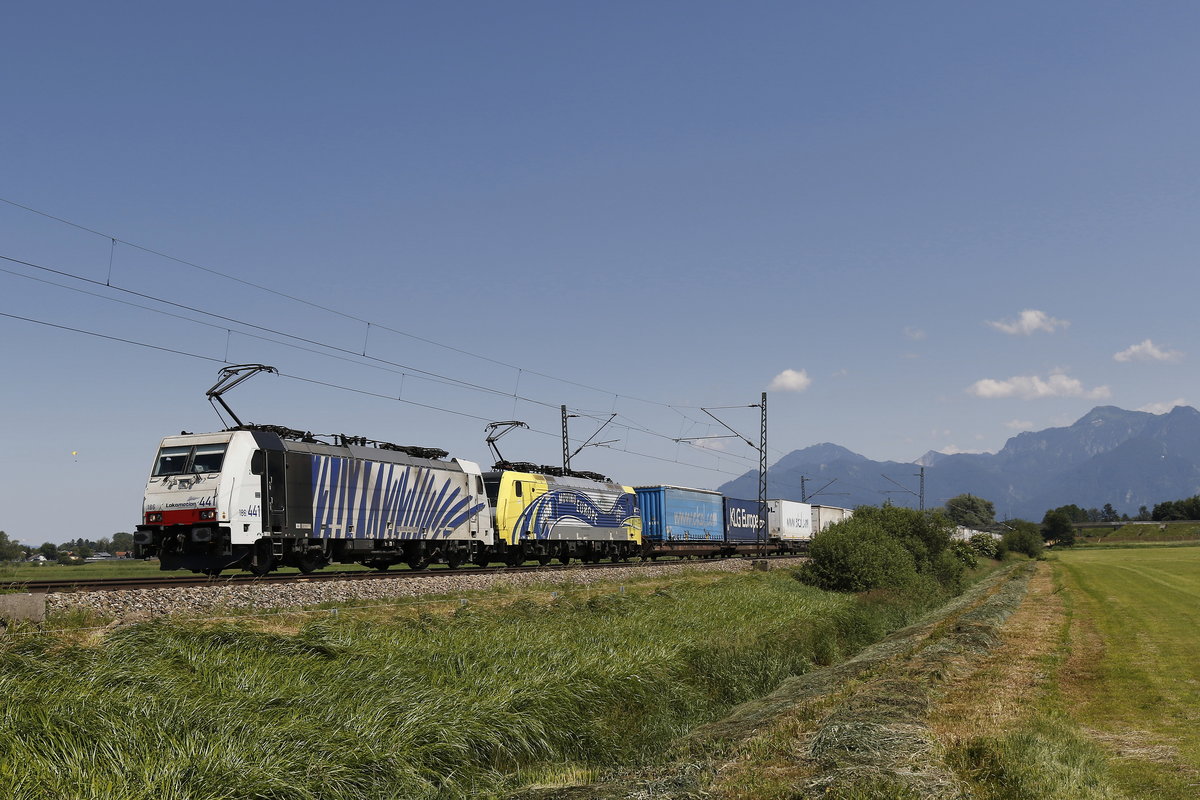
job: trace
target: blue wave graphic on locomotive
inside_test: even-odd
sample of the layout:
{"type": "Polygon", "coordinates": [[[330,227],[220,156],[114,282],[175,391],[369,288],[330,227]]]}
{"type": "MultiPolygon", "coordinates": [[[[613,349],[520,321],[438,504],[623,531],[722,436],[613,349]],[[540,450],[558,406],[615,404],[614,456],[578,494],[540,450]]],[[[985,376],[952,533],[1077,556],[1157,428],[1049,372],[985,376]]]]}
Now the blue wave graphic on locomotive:
{"type": "Polygon", "coordinates": [[[460,474],[426,468],[346,458],[313,455],[313,518],[315,535],[337,538],[435,538],[447,535],[485,508],[485,502],[472,503],[470,494],[454,484],[453,476],[460,474]],[[340,533],[325,533],[335,526],[340,526],[340,533]]]}
{"type": "Polygon", "coordinates": [[[625,493],[618,497],[610,509],[605,510],[583,492],[571,489],[557,489],[540,496],[524,509],[514,527],[517,537],[523,537],[531,531],[539,539],[546,539],[557,524],[566,520],[577,520],[596,528],[622,528],[638,515],[636,496],[630,493],[625,493]]]}

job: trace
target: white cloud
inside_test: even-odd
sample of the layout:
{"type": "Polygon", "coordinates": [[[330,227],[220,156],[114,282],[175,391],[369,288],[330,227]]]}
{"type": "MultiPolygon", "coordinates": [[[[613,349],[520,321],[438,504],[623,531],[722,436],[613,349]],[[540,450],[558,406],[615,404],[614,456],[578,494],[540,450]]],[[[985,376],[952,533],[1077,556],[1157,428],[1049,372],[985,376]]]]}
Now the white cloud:
{"type": "Polygon", "coordinates": [[[724,440],[720,439],[694,439],[688,443],[700,449],[722,452],[726,451],[726,445],[724,440]]]}
{"type": "Polygon", "coordinates": [[[925,331],[911,326],[907,326],[903,328],[903,332],[906,337],[911,340],[918,341],[925,339],[926,335],[925,331]]]}
{"type": "Polygon", "coordinates": [[[812,381],[805,370],[785,369],[774,378],[768,387],[768,391],[784,391],[803,392],[811,385],[812,381]]]}
{"type": "Polygon", "coordinates": [[[1136,410],[1158,415],[1166,413],[1175,407],[1190,405],[1183,397],[1172,401],[1151,403],[1145,405],[1136,410]]]}
{"type": "Polygon", "coordinates": [[[849,375],[848,369],[842,368],[833,373],[832,372],[832,377],[845,377],[849,375]]]}
{"type": "Polygon", "coordinates": [[[1069,322],[1051,317],[1041,310],[1023,310],[1016,320],[987,321],[986,324],[1007,334],[1014,335],[1030,335],[1039,331],[1051,333],[1060,328],[1065,328],[1069,326],[1069,322]]]}
{"type": "Polygon", "coordinates": [[[1113,355],[1114,360],[1121,362],[1127,362],[1135,360],[1144,361],[1178,361],[1184,354],[1178,351],[1164,350],[1155,345],[1150,338],[1113,355]]]}
{"type": "Polygon", "coordinates": [[[967,390],[971,394],[983,398],[1001,398],[1018,397],[1024,399],[1036,399],[1050,397],[1083,397],[1093,399],[1100,399],[1109,397],[1111,393],[1107,386],[1100,386],[1087,390],[1080,381],[1061,372],[1055,372],[1044,378],[1037,376],[1015,376],[1006,380],[982,379],[971,385],[967,390]]]}
{"type": "Polygon", "coordinates": [[[1004,423],[1005,427],[1014,430],[1021,431],[1034,430],[1034,423],[1031,421],[1027,421],[1016,419],[1014,419],[1004,423]]]}

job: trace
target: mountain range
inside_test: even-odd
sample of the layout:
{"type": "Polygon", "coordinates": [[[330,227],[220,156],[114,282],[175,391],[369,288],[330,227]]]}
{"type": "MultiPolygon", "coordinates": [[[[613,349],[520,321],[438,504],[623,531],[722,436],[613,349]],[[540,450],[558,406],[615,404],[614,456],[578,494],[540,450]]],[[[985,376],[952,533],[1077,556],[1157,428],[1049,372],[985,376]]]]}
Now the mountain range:
{"type": "MultiPolygon", "coordinates": [[[[1181,405],[1164,414],[1125,410],[1112,406],[1098,406],[1070,426],[1020,434],[1009,439],[999,453],[945,454],[931,451],[913,462],[875,461],[835,444],[825,443],[790,452],[767,470],[767,497],[801,500],[802,480],[810,502],[837,506],[880,505],[888,498],[897,505],[917,507],[920,488],[920,468],[924,466],[925,506],[930,509],[966,492],[994,502],[998,519],[1018,517],[1039,522],[1048,509],[1072,503],[1084,508],[1100,508],[1110,502],[1118,513],[1136,514],[1140,506],[1200,495],[1200,410],[1181,405]]],[[[723,494],[743,498],[757,498],[758,474],[753,470],[719,487],[723,494]]]]}

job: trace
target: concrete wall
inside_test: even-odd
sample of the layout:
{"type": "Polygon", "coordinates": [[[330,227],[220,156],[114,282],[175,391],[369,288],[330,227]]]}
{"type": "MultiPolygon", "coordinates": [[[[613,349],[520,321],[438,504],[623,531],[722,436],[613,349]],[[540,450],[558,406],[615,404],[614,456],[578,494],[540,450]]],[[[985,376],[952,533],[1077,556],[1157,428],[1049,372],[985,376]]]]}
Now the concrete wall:
{"type": "Polygon", "coordinates": [[[11,594],[0,594],[0,619],[15,621],[24,621],[41,622],[45,620],[46,612],[46,593],[13,593],[11,594]]]}

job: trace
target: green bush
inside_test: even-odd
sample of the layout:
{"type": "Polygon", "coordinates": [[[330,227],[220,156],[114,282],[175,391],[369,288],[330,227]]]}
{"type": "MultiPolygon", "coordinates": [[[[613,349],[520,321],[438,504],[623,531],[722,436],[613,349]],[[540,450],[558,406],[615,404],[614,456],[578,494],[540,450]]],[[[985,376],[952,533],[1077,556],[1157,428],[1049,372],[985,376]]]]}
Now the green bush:
{"type": "Polygon", "coordinates": [[[1024,529],[1015,529],[1005,533],[1002,540],[1002,545],[1006,552],[1017,552],[1025,554],[1032,558],[1037,558],[1042,555],[1044,548],[1043,540],[1038,532],[1024,529]]]}
{"type": "Polygon", "coordinates": [[[955,540],[951,545],[950,552],[968,569],[976,569],[978,566],[978,557],[977,552],[973,546],[968,542],[955,540]]]}
{"type": "Polygon", "coordinates": [[[977,533],[970,537],[969,542],[970,547],[980,556],[987,558],[997,558],[1000,542],[994,536],[984,533],[977,533]]]}
{"type": "Polygon", "coordinates": [[[859,519],[857,514],[850,520],[831,526],[814,538],[810,546],[809,561],[799,570],[799,578],[805,582],[828,590],[848,592],[859,592],[882,588],[900,588],[913,582],[917,574],[916,563],[911,553],[875,520],[867,518],[859,519]]]}
{"type": "Polygon", "coordinates": [[[866,506],[856,509],[853,517],[840,524],[846,525],[865,524],[874,524],[898,541],[912,554],[918,571],[924,573],[928,572],[937,556],[949,547],[954,526],[945,516],[937,512],[929,514],[917,510],[893,506],[872,507],[866,506]]]}
{"type": "Polygon", "coordinates": [[[966,580],[966,566],[952,549],[941,552],[935,559],[931,571],[933,576],[944,589],[956,594],[965,588],[966,580]]]}

